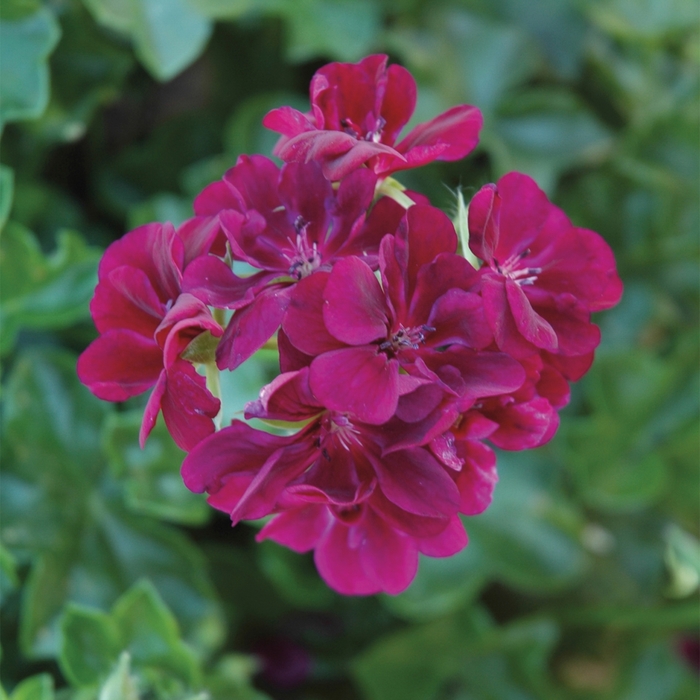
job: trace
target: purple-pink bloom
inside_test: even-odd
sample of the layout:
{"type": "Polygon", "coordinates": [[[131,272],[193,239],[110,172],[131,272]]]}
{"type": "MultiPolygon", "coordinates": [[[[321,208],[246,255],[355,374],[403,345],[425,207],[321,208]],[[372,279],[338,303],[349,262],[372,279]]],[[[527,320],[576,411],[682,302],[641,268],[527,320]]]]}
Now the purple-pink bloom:
{"type": "Polygon", "coordinates": [[[219,401],[207,390],[205,380],[181,355],[191,341],[205,331],[217,336],[223,332],[205,304],[192,295],[180,293],[187,248],[171,224],[147,224],[128,233],[106,250],[98,269],[98,283],[90,309],[100,335],[80,356],[77,367],[79,378],[100,398],[111,401],[122,401],[155,387],[146,407],[139,439],[143,445],[161,409],[167,426],[179,446],[188,450],[214,430],[213,419],[219,411],[219,401]]]}
{"type": "Polygon", "coordinates": [[[280,168],[263,156],[242,156],[235,167],[227,172],[222,180],[207,187],[195,200],[195,211],[202,216],[217,217],[234,260],[245,262],[261,271],[247,278],[236,277],[228,264],[216,255],[200,256],[187,269],[182,287],[210,305],[236,309],[216,352],[220,369],[234,369],[261,347],[277,330],[285,314],[293,286],[318,270],[328,270],[337,259],[350,255],[361,256],[371,267],[376,268],[379,242],[384,235],[395,231],[404,210],[389,198],[382,198],[367,215],[374,196],[376,176],[366,169],[351,174],[335,189],[323,176],[317,164],[290,163],[280,168]]]}
{"type": "Polygon", "coordinates": [[[310,365],[311,388],[320,401],[331,410],[350,412],[366,423],[383,424],[395,414],[399,398],[428,381],[419,359],[424,350],[457,344],[479,349],[491,344],[492,337],[483,317],[480,298],[470,290],[479,277],[468,262],[455,254],[456,234],[448,218],[440,210],[417,204],[409,209],[396,236],[385,236],[380,251],[381,285],[369,266],[359,258],[349,257],[340,260],[330,272],[301,282],[295,291],[283,323],[285,335],[296,349],[314,358],[310,365]]]}
{"type": "Polygon", "coordinates": [[[561,210],[551,204],[532,179],[520,173],[509,173],[500,179],[497,185],[485,185],[473,198],[469,207],[470,249],[486,264],[480,269],[485,314],[500,349],[520,358],[543,351],[563,356],[581,356],[590,354],[600,342],[599,329],[589,321],[591,312],[609,308],[619,301],[622,290],[611,249],[597,233],[573,226],[561,210]]]}
{"type": "Polygon", "coordinates": [[[357,63],[330,63],[315,73],[310,86],[311,113],[304,114],[290,107],[283,107],[270,111],[263,120],[264,126],[282,135],[273,153],[288,162],[320,161],[325,177],[336,182],[365,164],[381,179],[399,170],[422,166],[435,160],[452,161],[462,159],[476,146],[483,120],[479,109],[466,105],[454,107],[428,122],[417,126],[396,144],[401,131],[412,115],[416,105],[416,84],[410,73],[398,64],[387,67],[388,56],[379,54],[366,57],[357,63]]]}
{"type": "MultiPolygon", "coordinates": [[[[276,517],[259,533],[299,552],[313,550],[319,572],[329,585],[345,594],[397,593],[406,588],[415,575],[419,552],[432,556],[450,556],[467,544],[466,535],[457,512],[475,514],[487,507],[496,480],[494,455],[474,434],[438,388],[422,386],[401,398],[396,416],[382,426],[368,424],[347,413],[331,412],[315,397],[309,382],[309,368],[283,374],[262,390],[259,400],[247,406],[246,416],[270,420],[311,421],[294,436],[278,436],[258,431],[239,421],[202,441],[183,462],[182,475],[187,487],[197,492],[207,491],[211,505],[230,514],[233,523],[274,513],[276,517]]],[[[522,374],[504,379],[499,390],[511,391],[522,379],[522,374]]],[[[497,391],[495,376],[488,391],[497,391]]]]}

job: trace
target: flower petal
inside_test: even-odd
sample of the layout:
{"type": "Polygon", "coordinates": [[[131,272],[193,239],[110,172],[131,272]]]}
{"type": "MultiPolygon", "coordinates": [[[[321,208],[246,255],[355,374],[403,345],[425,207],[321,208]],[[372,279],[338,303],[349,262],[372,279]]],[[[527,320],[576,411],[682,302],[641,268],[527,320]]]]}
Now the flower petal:
{"type": "Polygon", "coordinates": [[[342,258],[334,267],[323,292],[323,320],[330,334],[339,340],[350,345],[362,345],[386,337],[388,320],[386,303],[383,291],[371,268],[358,257],[342,258]]]}
{"type": "Polygon", "coordinates": [[[389,360],[385,354],[377,352],[377,346],[361,346],[341,349],[325,353],[315,358],[310,367],[310,382],[312,390],[322,404],[329,409],[353,414],[359,421],[373,424],[381,424],[389,420],[396,411],[398,400],[398,364],[396,360],[389,360]]]}

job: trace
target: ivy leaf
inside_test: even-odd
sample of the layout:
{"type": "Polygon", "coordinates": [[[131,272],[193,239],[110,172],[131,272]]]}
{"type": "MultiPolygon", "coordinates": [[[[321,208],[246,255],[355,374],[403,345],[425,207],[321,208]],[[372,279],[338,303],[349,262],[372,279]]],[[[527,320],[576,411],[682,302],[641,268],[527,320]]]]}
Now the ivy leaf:
{"type": "Polygon", "coordinates": [[[146,580],[141,580],[116,601],[111,616],[119,631],[123,647],[128,650],[135,665],[143,667],[157,667],[182,680],[190,686],[196,686],[200,681],[200,672],[196,657],[191,649],[181,640],[178,625],[176,620],[152,584],[146,580]]]}
{"type": "Polygon", "coordinates": [[[443,696],[448,687],[455,698],[475,688],[479,689],[478,697],[487,700],[546,700],[556,697],[548,679],[548,660],[558,636],[557,626],[547,619],[520,621],[504,627],[496,627],[481,609],[473,608],[459,615],[440,619],[425,625],[415,625],[380,639],[353,662],[352,672],[369,700],[430,700],[443,696]]]}
{"type": "Polygon", "coordinates": [[[3,19],[0,23],[0,63],[3,67],[0,77],[0,132],[5,122],[36,118],[43,113],[48,103],[49,95],[49,74],[47,60],[60,38],[60,28],[52,13],[43,7],[34,13],[19,19],[3,19]]]}
{"type": "Polygon", "coordinates": [[[138,436],[142,418],[141,410],[111,415],[106,420],[103,431],[103,445],[114,475],[123,480],[127,505],[133,512],[145,514],[163,520],[192,525],[205,523],[211,513],[211,509],[200,495],[192,493],[184,486],[180,473],[180,466],[186,454],[176,446],[163,423],[159,422],[151,433],[143,450],[139,447],[138,436]]]}
{"type": "Polygon", "coordinates": [[[282,13],[287,22],[289,33],[289,42],[287,48],[287,54],[290,61],[301,62],[320,56],[325,56],[342,61],[357,61],[370,51],[375,44],[380,28],[380,16],[377,4],[368,0],[286,0],[281,6],[282,13]]]}
{"type": "Polygon", "coordinates": [[[12,169],[0,164],[0,233],[1,233],[7,221],[12,205],[14,189],[14,174],[12,169]]]}
{"type": "Polygon", "coordinates": [[[21,225],[11,222],[6,227],[0,240],[0,322],[4,330],[0,344],[0,354],[5,354],[12,349],[17,333],[22,327],[38,329],[51,329],[65,327],[89,316],[88,305],[97,280],[96,271],[100,253],[97,249],[87,246],[79,234],[68,231],[59,232],[56,251],[47,256],[43,254],[34,235],[21,225]]]}
{"type": "Polygon", "coordinates": [[[201,680],[198,661],[192,650],[181,640],[177,622],[151,583],[142,579],[124,593],[115,603],[109,614],[89,607],[71,604],[67,606],[60,622],[62,638],[59,660],[63,672],[72,684],[79,687],[93,687],[103,680],[112,668],[117,664],[117,675],[124,677],[130,662],[148,679],[155,671],[177,679],[189,687],[198,686],[201,680]]]}
{"type": "Polygon", "coordinates": [[[83,0],[98,23],[132,38],[136,56],[153,77],[160,81],[170,80],[197,59],[204,49],[212,30],[211,21],[195,9],[195,4],[185,0],[83,0]]]}
{"type": "Polygon", "coordinates": [[[204,50],[212,29],[210,21],[194,10],[187,0],[133,0],[133,22],[131,30],[136,55],[149,72],[159,81],[166,81],[172,78],[193,62],[204,50]]]}
{"type": "Polygon", "coordinates": [[[10,700],[54,700],[54,684],[53,679],[49,673],[42,673],[26,679],[17,685],[10,697],[10,700]]]}
{"type": "Polygon", "coordinates": [[[96,683],[109,672],[120,650],[120,637],[118,628],[111,616],[99,610],[73,604],[68,604],[65,608],[60,623],[62,642],[59,659],[62,671],[71,684],[78,686],[90,686],[96,683]]]}
{"type": "Polygon", "coordinates": [[[452,612],[468,604],[488,581],[499,580],[516,589],[533,593],[560,590],[573,584],[584,572],[587,561],[583,548],[575,536],[582,524],[581,517],[573,506],[569,505],[560,491],[549,482],[547,474],[553,473],[552,466],[541,452],[535,454],[499,452],[497,458],[499,478],[491,505],[482,515],[462,518],[469,536],[469,544],[460,552],[448,558],[421,557],[418,573],[410,587],[399,596],[383,598],[385,605],[398,615],[409,620],[433,619],[452,612]]]}
{"type": "Polygon", "coordinates": [[[111,407],[91,395],[75,377],[75,355],[47,351],[28,353],[16,363],[7,383],[3,432],[3,470],[0,497],[3,515],[2,538],[15,555],[33,562],[24,591],[20,624],[20,642],[27,655],[44,656],[56,654],[58,641],[56,621],[66,600],[107,609],[127,586],[145,577],[152,581],[176,615],[188,639],[201,649],[211,649],[219,643],[223,632],[220,613],[201,553],[180,533],[146,517],[136,517],[124,508],[119,487],[109,475],[100,445],[101,423],[111,407]]]}

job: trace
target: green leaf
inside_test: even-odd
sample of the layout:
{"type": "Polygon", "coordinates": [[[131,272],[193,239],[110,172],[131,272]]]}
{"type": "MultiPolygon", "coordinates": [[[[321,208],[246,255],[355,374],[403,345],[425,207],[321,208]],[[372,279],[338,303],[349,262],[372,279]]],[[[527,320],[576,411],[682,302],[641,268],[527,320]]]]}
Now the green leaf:
{"type": "Polygon", "coordinates": [[[668,466],[663,451],[667,445],[672,445],[679,432],[696,420],[698,411],[697,374],[688,371],[684,351],[679,343],[679,354],[673,363],[645,351],[628,351],[601,357],[582,383],[582,387],[593,409],[591,415],[572,418],[562,426],[563,438],[557,445],[586,502],[607,510],[634,510],[658,500],[669,486],[668,466]]]}
{"type": "Polygon", "coordinates": [[[396,614],[410,620],[428,620],[454,611],[470,603],[489,580],[498,579],[517,589],[536,592],[560,589],[573,583],[585,570],[586,559],[582,546],[572,535],[581,528],[581,517],[567,504],[559,490],[550,485],[546,473],[554,466],[544,459],[542,452],[533,454],[498,452],[499,479],[491,506],[479,516],[462,517],[469,536],[469,545],[459,553],[447,558],[421,557],[418,573],[410,587],[399,596],[383,598],[385,605],[396,614]]]}
{"type": "Polygon", "coordinates": [[[132,0],[83,0],[84,4],[92,14],[97,22],[114,31],[128,34],[132,28],[133,22],[133,5],[132,0]]]}
{"type": "Polygon", "coordinates": [[[281,105],[289,106],[305,113],[309,108],[308,99],[301,98],[297,94],[285,92],[276,92],[255,96],[248,99],[236,110],[228,121],[224,131],[224,145],[231,164],[235,163],[237,157],[243,154],[253,153],[270,154],[280,135],[262,126],[262,120],[266,113],[281,105]]]}
{"type": "Polygon", "coordinates": [[[265,11],[273,11],[278,9],[283,0],[189,0],[190,4],[202,15],[211,19],[230,20],[238,19],[246,15],[256,14],[265,11]]]}
{"type": "Polygon", "coordinates": [[[9,592],[17,587],[19,583],[17,572],[17,563],[15,558],[9,551],[4,544],[0,543],[0,607],[9,592]]]}
{"type": "Polygon", "coordinates": [[[155,221],[172,223],[176,227],[189,218],[193,216],[192,203],[184,198],[174,194],[164,192],[156,195],[130,209],[128,216],[127,228],[131,230],[141,225],[155,221]]]}
{"type": "Polygon", "coordinates": [[[531,77],[539,64],[539,55],[531,38],[515,26],[492,21],[460,9],[451,9],[433,13],[429,23],[430,30],[427,34],[398,30],[394,36],[404,50],[409,61],[413,61],[423,74],[427,71],[447,105],[466,102],[478,106],[486,116],[486,123],[508,91],[531,77]]]}
{"type": "Polygon", "coordinates": [[[138,686],[137,679],[130,674],[130,657],[128,652],[122,652],[116,667],[104,684],[100,690],[99,700],[139,700],[138,686]]]}
{"type": "Polygon", "coordinates": [[[684,667],[679,656],[668,643],[663,642],[649,646],[639,657],[631,670],[631,676],[627,687],[618,697],[622,700],[646,700],[650,698],[657,700],[678,700],[694,697],[697,693],[697,677],[693,678],[689,668],[684,667]]]}
{"type": "Polygon", "coordinates": [[[290,550],[271,541],[266,541],[259,544],[256,548],[257,558],[261,569],[273,584],[280,596],[298,608],[314,610],[329,608],[335,599],[334,594],[320,578],[309,560],[290,550]]]}
{"type": "Polygon", "coordinates": [[[696,4],[691,0],[604,0],[596,0],[585,5],[588,14],[597,25],[614,36],[631,41],[642,39],[660,38],[664,35],[686,33],[700,23],[696,4]]]}
{"type": "Polygon", "coordinates": [[[14,186],[14,174],[12,169],[0,164],[0,232],[1,234],[9,216],[12,206],[14,186]]]}
{"type": "Polygon", "coordinates": [[[210,516],[211,510],[201,495],[192,493],[184,486],[180,473],[180,467],[186,454],[176,446],[163,423],[159,422],[151,433],[143,450],[138,445],[138,435],[143,416],[141,410],[110,415],[105,423],[103,431],[103,445],[115,476],[123,480],[127,505],[131,510],[165,520],[192,525],[205,523],[210,516]]]}
{"type": "Polygon", "coordinates": [[[110,671],[121,648],[119,630],[110,615],[95,609],[70,604],[66,607],[61,619],[60,626],[62,642],[59,658],[62,672],[74,686],[91,686],[97,683],[110,671]]]}
{"type": "Polygon", "coordinates": [[[499,478],[491,506],[481,515],[463,518],[471,540],[466,549],[465,560],[472,558],[474,572],[501,579],[510,585],[520,589],[535,591],[555,590],[570,584],[584,572],[586,558],[582,546],[573,535],[581,527],[581,518],[566,501],[562,493],[550,484],[554,473],[550,462],[545,461],[542,451],[531,451],[526,453],[497,453],[499,478]]]}
{"type": "Polygon", "coordinates": [[[211,22],[194,10],[187,0],[133,0],[133,23],[131,29],[136,55],[150,73],[158,80],[166,81],[172,78],[197,59],[205,47],[211,32],[211,22]]]}
{"type": "Polygon", "coordinates": [[[449,687],[452,697],[473,697],[469,694],[459,695],[457,691],[468,692],[478,688],[478,698],[486,700],[542,700],[555,697],[548,678],[549,656],[558,637],[557,627],[549,620],[520,621],[502,628],[495,627],[483,612],[476,608],[457,616],[453,616],[424,625],[414,626],[382,638],[360,655],[353,664],[352,671],[368,700],[430,700],[444,696],[449,687]]]}
{"type": "Polygon", "coordinates": [[[435,697],[445,680],[455,675],[472,636],[468,631],[463,630],[457,620],[447,618],[427,625],[415,626],[380,639],[358,657],[353,664],[352,671],[367,700],[429,700],[435,697]]]}
{"type": "Polygon", "coordinates": [[[502,108],[500,117],[493,127],[493,131],[487,130],[485,143],[495,156],[497,175],[514,170],[524,172],[532,176],[542,188],[549,192],[553,192],[559,176],[563,171],[575,165],[599,162],[606,156],[612,145],[611,135],[605,127],[569,93],[546,90],[531,91],[512,97],[509,105],[502,108]]]}
{"type": "Polygon", "coordinates": [[[31,677],[23,681],[16,686],[9,700],[54,700],[54,685],[53,678],[47,673],[43,673],[31,677]]]}
{"type": "Polygon", "coordinates": [[[118,487],[109,477],[100,447],[100,425],[110,406],[92,396],[75,377],[75,357],[70,353],[30,352],[16,363],[7,384],[3,435],[4,469],[0,499],[3,514],[1,535],[9,547],[35,558],[23,599],[20,634],[25,653],[44,655],[56,652],[56,618],[66,599],[107,609],[127,586],[144,577],[150,578],[180,621],[188,639],[201,648],[212,649],[224,634],[219,611],[201,553],[181,534],[147,518],[133,516],[123,508],[118,487]]]}
{"type": "Polygon", "coordinates": [[[376,42],[380,27],[380,16],[377,4],[368,0],[285,0],[281,5],[282,13],[287,22],[289,34],[287,49],[287,55],[290,61],[301,62],[320,56],[327,57],[342,61],[357,61],[371,51],[376,42]]]}
{"type": "Polygon", "coordinates": [[[0,132],[3,124],[7,122],[40,117],[49,102],[49,73],[47,63],[48,57],[58,42],[60,35],[60,28],[53,15],[49,10],[42,8],[35,13],[20,19],[0,21],[0,63],[3,67],[0,77],[0,132]]]}
{"type": "Polygon", "coordinates": [[[52,72],[52,98],[47,112],[38,126],[44,139],[73,142],[84,136],[96,110],[103,104],[114,102],[122,91],[125,79],[136,63],[133,53],[125,42],[108,41],[104,30],[93,22],[84,7],[77,3],[71,3],[62,9],[61,16],[62,38],[51,60],[52,72]]]}
{"type": "Polygon", "coordinates": [[[458,609],[472,601],[487,582],[490,573],[470,546],[451,557],[441,558],[421,556],[417,575],[407,590],[396,596],[385,596],[382,601],[395,614],[410,621],[424,621],[441,617],[458,609]]]}
{"type": "Polygon", "coordinates": [[[672,581],[666,594],[672,597],[684,597],[689,595],[697,589],[700,583],[700,541],[677,526],[673,524],[666,533],[666,549],[665,558],[672,581]]]}
{"type": "Polygon", "coordinates": [[[144,667],[158,667],[181,679],[192,687],[200,682],[198,664],[195,655],[180,639],[180,634],[176,620],[151,583],[147,579],[137,583],[115,603],[112,613],[112,619],[119,630],[123,646],[129,651],[134,665],[144,667]]]}
{"type": "Polygon", "coordinates": [[[82,238],[76,233],[65,231],[59,233],[57,249],[48,256],[44,256],[33,234],[18,224],[9,223],[0,238],[0,319],[3,329],[0,351],[3,355],[12,348],[16,335],[21,328],[52,329],[65,327],[89,316],[88,303],[94,291],[99,251],[86,245],[82,238]]]}

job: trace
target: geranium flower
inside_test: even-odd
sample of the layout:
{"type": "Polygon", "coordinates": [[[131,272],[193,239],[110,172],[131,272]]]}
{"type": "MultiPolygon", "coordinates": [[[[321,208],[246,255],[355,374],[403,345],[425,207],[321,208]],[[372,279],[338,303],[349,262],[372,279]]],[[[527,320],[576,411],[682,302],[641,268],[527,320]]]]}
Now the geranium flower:
{"type": "Polygon", "coordinates": [[[219,401],[207,390],[205,379],[198,374],[191,363],[181,358],[182,353],[195,338],[206,331],[219,337],[223,332],[205,304],[190,294],[181,294],[181,283],[187,248],[171,224],[155,224],[140,226],[109,246],[98,267],[98,284],[90,307],[93,319],[100,335],[80,356],[77,367],[79,378],[97,397],[111,401],[122,401],[155,387],[147,404],[139,438],[143,445],[161,409],[167,426],[180,448],[189,449],[214,430],[213,419],[219,411],[219,401]]]}
{"type": "Polygon", "coordinates": [[[487,346],[493,339],[483,317],[480,297],[469,291],[479,277],[468,262],[455,254],[456,234],[448,218],[440,211],[429,206],[417,205],[408,210],[400,231],[382,241],[380,255],[381,285],[368,265],[356,257],[345,258],[336,263],[331,272],[317,275],[300,283],[292,296],[292,302],[283,323],[285,335],[298,350],[314,358],[310,365],[310,380],[313,393],[331,410],[348,411],[367,423],[382,424],[395,414],[399,397],[417,388],[422,372],[419,362],[422,350],[457,344],[479,349],[487,346]]]}
{"type": "Polygon", "coordinates": [[[454,107],[430,121],[417,126],[397,144],[396,140],[413,113],[416,102],[416,84],[410,73],[399,65],[386,66],[388,57],[384,55],[371,55],[356,63],[331,63],[320,69],[312,78],[310,89],[311,113],[304,114],[290,107],[283,107],[270,111],[263,120],[264,126],[283,135],[272,153],[286,161],[307,162],[314,160],[321,163],[325,177],[335,182],[365,164],[381,178],[403,169],[418,167],[437,160],[452,161],[462,159],[476,146],[483,120],[479,109],[466,105],[454,107]]]}
{"type": "MultiPolygon", "coordinates": [[[[399,414],[412,423],[397,417],[383,427],[362,423],[353,416],[325,409],[310,390],[308,368],[282,375],[262,390],[260,399],[247,407],[246,416],[274,420],[311,421],[293,436],[278,436],[258,431],[239,421],[201,442],[183,462],[182,475],[187,487],[197,492],[207,491],[211,505],[230,514],[233,524],[244,518],[258,518],[274,513],[278,515],[260,531],[259,540],[268,537],[299,552],[314,549],[318,571],[330,586],[345,594],[397,593],[406,588],[415,575],[419,552],[432,556],[449,556],[467,545],[466,533],[456,513],[479,513],[488,505],[496,479],[494,454],[464,429],[444,440],[443,433],[458,416],[444,407],[414,415],[416,407],[425,402],[425,394],[412,403],[410,395],[402,398],[407,404],[399,407],[399,414]]],[[[513,387],[506,379],[501,388],[513,387]]]]}
{"type": "Polygon", "coordinates": [[[395,230],[404,210],[389,198],[382,198],[366,216],[374,196],[376,176],[367,170],[355,172],[345,179],[336,190],[323,176],[319,164],[288,164],[280,168],[267,158],[260,156],[242,156],[235,167],[228,171],[222,180],[207,187],[195,200],[195,212],[201,216],[217,217],[234,258],[262,271],[245,278],[236,276],[229,265],[215,255],[201,256],[187,267],[183,288],[212,306],[236,309],[217,350],[218,365],[222,369],[234,369],[261,347],[277,330],[286,311],[293,285],[319,270],[328,270],[337,259],[349,255],[361,256],[371,267],[376,268],[379,242],[384,235],[395,230]]]}
{"type": "Polygon", "coordinates": [[[532,179],[520,173],[509,173],[500,179],[497,185],[485,185],[474,197],[469,206],[470,249],[486,264],[481,268],[484,310],[498,347],[516,357],[523,357],[543,351],[566,356],[587,356],[599,344],[599,329],[589,321],[591,312],[610,308],[619,301],[622,290],[611,249],[597,233],[573,226],[561,210],[550,203],[532,179]]]}

